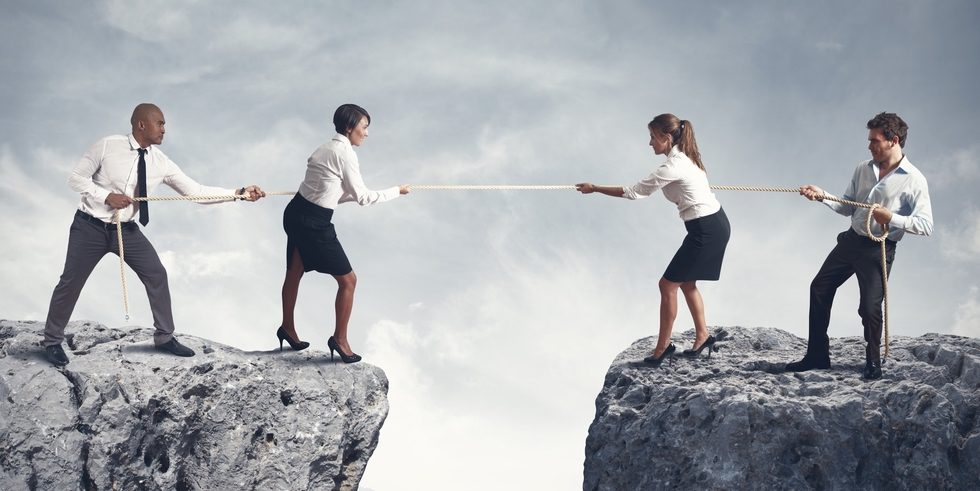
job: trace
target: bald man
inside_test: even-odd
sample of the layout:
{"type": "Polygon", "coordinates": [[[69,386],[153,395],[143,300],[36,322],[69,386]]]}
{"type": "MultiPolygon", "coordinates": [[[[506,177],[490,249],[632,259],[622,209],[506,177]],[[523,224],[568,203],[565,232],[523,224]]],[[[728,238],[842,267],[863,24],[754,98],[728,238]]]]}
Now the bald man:
{"type": "Polygon", "coordinates": [[[158,148],[165,135],[165,121],[163,113],[156,105],[145,103],[135,107],[131,118],[132,132],[128,136],[118,135],[103,138],[90,147],[72,171],[68,181],[71,189],[81,194],[81,200],[71,225],[64,271],[53,293],[46,322],[43,342],[48,360],[55,366],[65,366],[69,360],[62,347],[65,329],[85,282],[99,261],[108,253],[119,254],[113,215],[119,209],[127,265],[136,273],[146,289],[154,321],[154,344],[157,350],[179,356],[194,356],[193,350],[179,343],[173,335],[174,325],[167,273],[155,250],[136,224],[136,218],[145,227],[148,223],[149,216],[147,203],[134,201],[131,196],[149,196],[159,184],[164,183],[182,195],[244,195],[245,200],[254,201],[266,195],[258,186],[247,186],[236,190],[201,185],[189,177],[158,148]]]}

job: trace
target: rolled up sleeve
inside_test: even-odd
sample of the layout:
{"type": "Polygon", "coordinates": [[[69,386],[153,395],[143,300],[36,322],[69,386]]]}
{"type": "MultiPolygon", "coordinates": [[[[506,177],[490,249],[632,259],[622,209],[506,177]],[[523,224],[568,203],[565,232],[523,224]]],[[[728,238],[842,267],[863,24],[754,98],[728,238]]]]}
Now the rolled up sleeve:
{"type": "Polygon", "coordinates": [[[666,171],[666,167],[661,167],[656,171],[630,187],[623,186],[623,197],[632,200],[648,197],[668,184],[673,180],[666,171]]]}
{"type": "Polygon", "coordinates": [[[931,203],[927,183],[922,182],[917,184],[915,191],[910,196],[911,212],[907,215],[902,215],[894,212],[889,227],[898,228],[912,234],[927,236],[931,235],[933,228],[933,219],[931,207],[931,203]]]}

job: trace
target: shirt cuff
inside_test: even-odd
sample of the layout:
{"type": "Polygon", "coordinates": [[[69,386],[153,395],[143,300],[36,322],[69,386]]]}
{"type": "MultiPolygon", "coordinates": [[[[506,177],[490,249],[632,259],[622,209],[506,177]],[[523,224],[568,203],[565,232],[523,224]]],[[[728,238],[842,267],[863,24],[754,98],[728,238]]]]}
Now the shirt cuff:
{"type": "Polygon", "coordinates": [[[909,217],[893,213],[889,225],[890,228],[905,230],[909,219],[909,217]]]}
{"type": "Polygon", "coordinates": [[[239,188],[232,189],[217,187],[202,186],[200,190],[190,194],[211,195],[220,196],[227,195],[236,196],[239,188]]]}
{"type": "Polygon", "coordinates": [[[384,193],[388,198],[389,200],[392,199],[398,198],[401,194],[400,193],[400,187],[398,186],[394,186],[385,190],[384,193]]]}

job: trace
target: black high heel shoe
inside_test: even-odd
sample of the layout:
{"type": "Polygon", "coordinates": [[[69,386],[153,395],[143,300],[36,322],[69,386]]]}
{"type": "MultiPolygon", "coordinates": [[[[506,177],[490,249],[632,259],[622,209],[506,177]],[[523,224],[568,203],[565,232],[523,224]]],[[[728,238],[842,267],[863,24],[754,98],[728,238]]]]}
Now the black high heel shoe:
{"type": "Polygon", "coordinates": [[[707,339],[696,349],[685,349],[682,354],[688,357],[695,357],[699,356],[702,351],[706,348],[708,349],[708,359],[713,351],[716,340],[713,336],[709,335],[707,339]]]}
{"type": "Polygon", "coordinates": [[[658,357],[652,355],[645,357],[643,361],[648,364],[658,367],[661,366],[665,358],[669,358],[671,365],[673,361],[673,354],[676,350],[675,346],[671,342],[665,349],[662,354],[658,357]]]}
{"type": "Polygon", "coordinates": [[[333,361],[334,351],[338,352],[340,357],[344,363],[354,363],[359,361],[363,358],[361,356],[354,353],[350,355],[346,355],[341,349],[336,341],[332,335],[328,340],[328,346],[331,352],[331,361],[333,361]]]}
{"type": "Polygon", "coordinates": [[[309,347],[310,343],[305,341],[293,341],[286,332],[284,328],[280,326],[277,331],[277,336],[279,340],[280,344],[280,351],[282,351],[282,346],[284,339],[294,351],[299,351],[305,349],[309,347]]]}

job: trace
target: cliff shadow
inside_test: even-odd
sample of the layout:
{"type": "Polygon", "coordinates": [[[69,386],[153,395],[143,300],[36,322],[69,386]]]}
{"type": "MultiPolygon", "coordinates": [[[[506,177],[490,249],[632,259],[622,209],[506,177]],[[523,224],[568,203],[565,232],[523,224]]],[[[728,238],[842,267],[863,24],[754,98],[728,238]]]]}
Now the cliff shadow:
{"type": "Polygon", "coordinates": [[[37,345],[39,346],[23,347],[8,347],[6,351],[6,357],[16,358],[21,360],[28,361],[40,362],[44,364],[50,364],[46,356],[46,352],[43,346],[37,345]]]}
{"type": "Polygon", "coordinates": [[[273,359],[278,358],[281,363],[296,365],[319,365],[344,364],[339,355],[335,355],[332,361],[329,353],[316,351],[305,351],[298,352],[290,350],[284,350],[280,352],[279,348],[275,348],[270,350],[263,350],[243,351],[244,355],[260,357],[267,359],[273,359]]]}
{"type": "MultiPolygon", "coordinates": [[[[747,363],[743,368],[747,371],[759,371],[771,374],[788,374],[814,372],[818,373],[825,372],[848,371],[861,372],[864,368],[864,363],[831,363],[831,368],[827,369],[817,369],[804,372],[792,372],[786,370],[787,361],[772,361],[760,360],[747,363]]],[[[882,362],[884,367],[886,362],[882,362]]]]}

